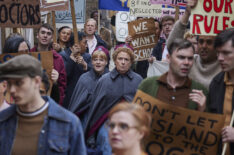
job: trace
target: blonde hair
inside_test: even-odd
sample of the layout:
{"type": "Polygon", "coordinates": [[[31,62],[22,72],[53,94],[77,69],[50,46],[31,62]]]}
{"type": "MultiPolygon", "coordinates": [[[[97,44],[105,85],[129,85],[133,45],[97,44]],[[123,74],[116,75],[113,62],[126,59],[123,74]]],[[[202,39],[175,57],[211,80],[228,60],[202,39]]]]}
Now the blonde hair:
{"type": "Polygon", "coordinates": [[[86,27],[87,23],[90,21],[94,21],[95,22],[95,26],[97,29],[97,23],[95,19],[94,18],[90,18],[86,20],[84,27],[86,27]]]}
{"type": "Polygon", "coordinates": [[[100,50],[97,50],[93,52],[92,55],[92,60],[94,60],[94,59],[99,57],[105,60],[106,62],[107,60],[107,55],[105,54],[106,53],[100,50]]]}
{"type": "Polygon", "coordinates": [[[192,34],[191,34],[188,30],[184,35],[184,39],[188,40],[186,39],[191,38],[196,37],[196,35],[192,34]]]}
{"type": "Polygon", "coordinates": [[[131,63],[133,63],[135,59],[133,51],[129,48],[127,47],[120,47],[118,48],[114,51],[114,52],[112,56],[113,60],[116,61],[117,57],[120,52],[124,52],[128,54],[130,57],[131,63]]]}

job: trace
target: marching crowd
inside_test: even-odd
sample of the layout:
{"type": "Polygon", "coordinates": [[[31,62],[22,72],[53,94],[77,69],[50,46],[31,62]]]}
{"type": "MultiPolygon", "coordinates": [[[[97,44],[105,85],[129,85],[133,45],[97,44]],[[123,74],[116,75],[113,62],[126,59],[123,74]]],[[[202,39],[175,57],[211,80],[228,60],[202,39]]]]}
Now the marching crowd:
{"type": "MultiPolygon", "coordinates": [[[[34,154],[45,155],[60,154],[83,155],[89,154],[104,155],[146,155],[143,145],[144,140],[150,132],[151,116],[140,106],[136,104],[131,104],[138,89],[139,90],[166,103],[203,112],[219,113],[226,115],[224,127],[221,132],[223,143],[228,143],[226,154],[234,154],[234,128],[230,125],[234,102],[234,28],[230,28],[221,32],[216,36],[196,36],[188,32],[191,9],[197,5],[197,0],[188,0],[184,14],[177,22],[172,16],[164,16],[161,21],[155,20],[156,34],[158,41],[153,50],[152,55],[148,60],[135,62],[133,49],[130,45],[133,36],[127,36],[125,43],[119,43],[115,47],[111,47],[111,38],[97,35],[97,20],[94,16],[96,12],[92,13],[91,18],[87,20],[84,26],[84,32],[73,33],[71,27],[63,26],[58,29],[58,36],[57,43],[53,42],[53,33],[56,33],[50,25],[46,23],[41,25],[37,32],[37,45],[30,48],[30,43],[19,34],[12,34],[6,40],[3,49],[3,53],[12,53],[53,51],[53,68],[49,76],[43,68],[39,60],[27,54],[22,54],[11,59],[0,65],[0,155],[17,155],[34,154]],[[147,71],[151,63],[164,60],[169,66],[167,72],[159,76],[147,77],[147,71]],[[15,103],[7,103],[5,98],[7,91],[15,103]],[[110,61],[114,61],[115,69],[109,70],[110,61]],[[74,40],[74,35],[78,35],[79,45],[74,40]],[[108,49],[114,48],[112,54],[108,49]],[[51,91],[50,96],[46,95],[51,91]]],[[[221,142],[217,154],[221,154],[222,150],[221,142]]]]}

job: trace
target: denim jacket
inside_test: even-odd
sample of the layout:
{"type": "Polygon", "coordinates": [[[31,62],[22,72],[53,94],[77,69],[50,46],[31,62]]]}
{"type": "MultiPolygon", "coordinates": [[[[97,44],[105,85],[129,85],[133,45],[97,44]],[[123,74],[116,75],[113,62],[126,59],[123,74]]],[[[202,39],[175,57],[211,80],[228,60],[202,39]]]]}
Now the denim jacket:
{"type": "MultiPolygon", "coordinates": [[[[61,107],[57,104],[49,97],[44,97],[45,100],[49,102],[48,112],[48,116],[45,117],[44,121],[43,126],[40,133],[38,145],[38,155],[51,155],[55,154],[66,155],[86,155],[86,148],[85,146],[83,132],[81,124],[79,120],[75,115],[61,107]]],[[[17,106],[13,105],[0,113],[0,154],[6,155],[10,155],[12,149],[16,130],[18,117],[17,119],[16,107],[17,106]]]]}

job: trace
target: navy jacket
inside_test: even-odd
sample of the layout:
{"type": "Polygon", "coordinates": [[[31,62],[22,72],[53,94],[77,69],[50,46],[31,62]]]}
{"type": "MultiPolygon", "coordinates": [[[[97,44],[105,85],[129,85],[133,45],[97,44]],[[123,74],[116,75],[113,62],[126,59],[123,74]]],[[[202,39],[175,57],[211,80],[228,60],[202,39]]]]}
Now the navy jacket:
{"type": "Polygon", "coordinates": [[[81,76],[76,85],[72,95],[68,109],[73,112],[77,114],[82,121],[84,115],[88,115],[89,105],[91,102],[91,98],[97,83],[101,76],[106,73],[109,72],[108,69],[105,68],[105,69],[102,75],[100,75],[96,74],[94,70],[92,69],[88,72],[87,72],[82,75],[81,76]]]}
{"type": "Polygon", "coordinates": [[[157,60],[161,61],[162,59],[162,55],[165,45],[166,40],[162,38],[160,38],[158,42],[154,48],[152,52],[152,54],[155,58],[156,57],[157,60]]]}
{"type": "MultiPolygon", "coordinates": [[[[216,113],[223,114],[223,109],[224,99],[226,87],[224,81],[224,77],[225,73],[223,72],[220,73],[214,77],[210,85],[209,90],[209,95],[208,100],[211,102],[207,105],[211,106],[209,108],[212,113],[216,113]]],[[[234,154],[234,143],[230,143],[231,154],[234,154]]],[[[232,112],[234,108],[234,95],[233,93],[232,102],[232,112]]],[[[217,154],[221,154],[222,149],[222,145],[220,143],[219,149],[219,153],[217,154]]]]}
{"type": "Polygon", "coordinates": [[[70,102],[70,99],[71,97],[76,84],[82,74],[86,72],[92,68],[91,59],[91,57],[89,53],[86,53],[82,54],[83,58],[86,62],[88,66],[88,70],[86,71],[83,70],[83,66],[75,62],[70,58],[71,52],[70,48],[67,48],[66,50],[59,53],[62,57],[64,61],[66,71],[67,75],[67,86],[65,92],[65,97],[63,102],[63,106],[66,108],[67,108],[70,102]]]}
{"type": "MultiPolygon", "coordinates": [[[[38,147],[41,146],[38,150],[38,155],[50,155],[54,154],[73,155],[79,154],[80,155],[86,155],[86,147],[84,141],[83,131],[79,119],[75,115],[63,108],[57,104],[49,97],[44,97],[45,100],[49,102],[48,112],[48,116],[44,120],[43,126],[41,130],[39,138],[38,147]]],[[[17,126],[17,120],[16,105],[12,105],[12,106],[5,110],[0,113],[0,154],[5,155],[10,155],[12,147],[14,142],[15,134],[17,126]]]]}
{"type": "Polygon", "coordinates": [[[129,70],[126,74],[122,75],[115,69],[112,70],[112,71],[102,76],[99,80],[93,94],[92,99],[90,110],[88,118],[87,125],[85,129],[87,137],[88,137],[98,130],[101,125],[103,124],[107,117],[104,117],[108,115],[106,115],[113,106],[117,103],[124,99],[128,102],[131,102],[133,99],[137,90],[138,86],[142,80],[142,77],[136,73],[131,70],[129,70]]]}

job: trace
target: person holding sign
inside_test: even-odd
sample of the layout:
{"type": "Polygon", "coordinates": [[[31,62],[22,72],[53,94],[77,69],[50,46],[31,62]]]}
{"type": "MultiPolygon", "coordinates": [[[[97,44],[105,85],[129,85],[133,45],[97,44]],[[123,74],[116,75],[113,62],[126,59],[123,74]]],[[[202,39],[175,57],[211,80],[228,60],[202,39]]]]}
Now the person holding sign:
{"type": "MultiPolygon", "coordinates": [[[[234,106],[234,97],[233,99],[234,89],[234,28],[230,28],[218,34],[214,42],[214,48],[217,50],[218,60],[222,70],[219,74],[214,77],[210,85],[209,92],[210,111],[214,113],[218,113],[226,115],[225,124],[225,126],[222,131],[222,142],[224,143],[228,143],[230,147],[227,147],[226,154],[234,154],[234,131],[233,124],[230,124],[231,120],[234,114],[233,112],[234,106]]],[[[221,153],[221,149],[220,152],[218,153],[221,153]]]]}
{"type": "Polygon", "coordinates": [[[62,105],[66,108],[68,108],[69,103],[75,87],[77,82],[82,74],[88,71],[92,68],[91,59],[91,58],[90,54],[86,52],[87,42],[87,38],[86,34],[82,32],[78,32],[78,34],[79,44],[74,44],[74,40],[75,39],[71,38],[71,43],[72,47],[64,49],[66,50],[59,53],[62,57],[64,61],[67,75],[67,87],[65,93],[64,104],[62,105]]]}
{"type": "Polygon", "coordinates": [[[119,104],[112,108],[108,116],[108,121],[106,124],[106,126],[108,130],[109,136],[109,140],[112,147],[112,151],[114,155],[146,155],[143,148],[142,144],[143,140],[147,137],[150,131],[150,128],[151,118],[150,114],[145,111],[143,107],[137,104],[133,104],[124,103],[120,104],[119,104]]]}
{"type": "MultiPolygon", "coordinates": [[[[217,58],[216,52],[213,46],[214,44],[214,36],[209,36],[201,35],[199,36],[198,37],[198,55],[194,55],[194,63],[190,72],[189,77],[205,86],[208,90],[210,83],[214,76],[218,74],[221,70],[221,69],[218,63],[217,58]]],[[[167,42],[168,46],[177,38],[183,38],[185,33],[186,33],[190,15],[191,15],[191,9],[193,9],[197,4],[197,0],[188,0],[187,4],[186,5],[186,9],[184,14],[181,19],[177,21],[174,27],[174,28],[170,34],[167,42]]]]}
{"type": "Polygon", "coordinates": [[[94,92],[94,88],[95,88],[98,81],[105,73],[109,72],[109,71],[106,67],[108,60],[108,54],[109,54],[108,50],[101,46],[98,46],[94,51],[92,55],[92,66],[93,66],[91,70],[81,75],[80,78],[76,84],[76,85],[73,92],[68,109],[69,110],[77,114],[79,117],[82,123],[83,127],[85,126],[87,119],[90,104],[92,96],[94,92]]]}
{"type": "Polygon", "coordinates": [[[57,51],[58,52],[64,51],[67,48],[71,47],[71,43],[72,29],[68,26],[63,26],[59,28],[58,31],[58,40],[57,38],[58,43],[53,43],[53,49],[57,51]]]}
{"type": "Polygon", "coordinates": [[[53,53],[53,59],[54,69],[53,69],[51,74],[51,78],[54,84],[56,84],[58,83],[60,93],[60,97],[59,104],[62,106],[65,95],[65,90],[67,81],[66,77],[66,73],[64,63],[62,58],[56,51],[52,49],[51,45],[54,31],[52,27],[48,24],[44,24],[39,27],[37,35],[38,41],[38,45],[35,46],[29,51],[33,52],[42,51],[52,51],[53,53]]]}
{"type": "Polygon", "coordinates": [[[193,47],[192,43],[186,40],[179,39],[175,39],[168,48],[169,53],[168,57],[169,65],[169,69],[166,73],[159,77],[156,76],[145,79],[140,85],[138,89],[162,101],[166,103],[191,109],[195,109],[201,111],[205,111],[206,107],[206,102],[207,90],[200,84],[192,80],[188,77],[189,72],[193,64],[194,47],[193,47]]]}
{"type": "Polygon", "coordinates": [[[90,145],[94,145],[94,146],[98,145],[104,153],[110,154],[112,152],[109,148],[108,143],[107,132],[104,126],[104,124],[107,119],[107,115],[109,111],[115,104],[126,101],[131,103],[136,92],[138,86],[142,80],[141,75],[137,74],[131,70],[131,66],[134,61],[134,54],[132,49],[126,44],[122,44],[117,47],[112,56],[115,64],[115,68],[111,72],[107,73],[100,78],[94,90],[90,107],[89,115],[87,120],[87,124],[85,128],[85,133],[88,141],[92,141],[89,139],[94,139],[90,145]]]}
{"type": "Polygon", "coordinates": [[[80,121],[75,115],[61,107],[48,96],[42,97],[39,90],[41,83],[43,70],[40,61],[33,57],[23,53],[22,55],[16,56],[8,61],[0,65],[0,79],[7,79],[10,94],[14,100],[14,104],[0,113],[0,146],[1,154],[5,155],[16,154],[30,154],[34,155],[55,154],[86,155],[86,150],[83,133],[80,121]]]}

